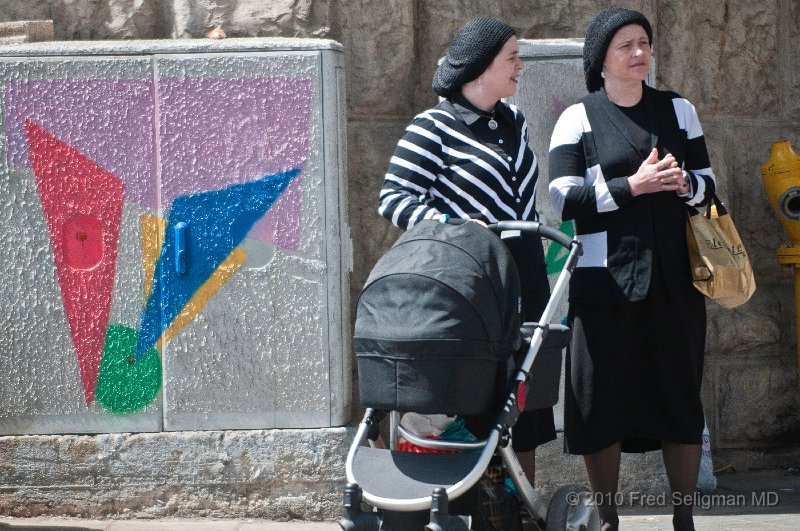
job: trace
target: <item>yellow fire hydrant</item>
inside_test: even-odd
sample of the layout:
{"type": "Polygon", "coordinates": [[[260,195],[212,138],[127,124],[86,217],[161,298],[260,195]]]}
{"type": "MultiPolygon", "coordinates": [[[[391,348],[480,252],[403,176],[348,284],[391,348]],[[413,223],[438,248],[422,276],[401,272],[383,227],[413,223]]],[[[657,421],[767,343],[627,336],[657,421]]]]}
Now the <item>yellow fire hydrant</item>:
{"type": "Polygon", "coordinates": [[[789,140],[772,144],[771,156],[761,168],[762,177],[767,197],[778,218],[794,244],[788,246],[782,245],[777,249],[778,263],[787,266],[792,266],[794,270],[796,315],[796,333],[798,340],[797,363],[799,378],[800,376],[800,156],[794,152],[789,140]]]}

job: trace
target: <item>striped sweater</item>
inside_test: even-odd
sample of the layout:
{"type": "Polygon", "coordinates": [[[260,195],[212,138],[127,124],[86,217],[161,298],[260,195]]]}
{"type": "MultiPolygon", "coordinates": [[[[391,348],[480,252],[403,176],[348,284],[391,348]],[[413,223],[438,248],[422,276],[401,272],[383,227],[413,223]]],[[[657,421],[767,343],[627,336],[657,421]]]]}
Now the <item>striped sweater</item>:
{"type": "Polygon", "coordinates": [[[583,244],[583,252],[572,279],[570,300],[593,303],[643,300],[649,286],[653,256],[657,254],[669,292],[674,297],[683,297],[692,291],[685,233],[686,205],[706,205],[716,188],[715,176],[711,168],[703,134],[695,109],[687,100],[672,92],[660,91],[644,86],[651,137],[659,151],[659,158],[671,152],[690,176],[691,192],[682,198],[674,192],[661,192],[633,197],[626,178],[636,173],[651,145],[641,145],[632,133],[633,123],[601,90],[588,95],[561,115],[552,134],[549,157],[550,195],[556,211],[564,220],[575,219],[576,236],[583,244]]]}
{"type": "Polygon", "coordinates": [[[502,155],[479,141],[450,102],[446,100],[435,107],[417,115],[406,129],[390,161],[379,199],[379,213],[400,228],[407,229],[422,219],[428,219],[440,213],[465,219],[478,219],[490,224],[502,220],[535,219],[536,183],[538,172],[536,157],[528,146],[527,124],[523,115],[515,106],[499,103],[496,113],[504,113],[503,119],[514,125],[517,148],[513,154],[502,155]]]}

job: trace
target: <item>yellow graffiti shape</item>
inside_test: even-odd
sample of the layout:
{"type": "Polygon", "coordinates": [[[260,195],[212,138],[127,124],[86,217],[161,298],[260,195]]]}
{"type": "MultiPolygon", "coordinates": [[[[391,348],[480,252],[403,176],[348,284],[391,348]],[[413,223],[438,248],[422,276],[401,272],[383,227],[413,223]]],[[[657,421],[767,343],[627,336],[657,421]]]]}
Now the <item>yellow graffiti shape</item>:
{"type": "Polygon", "coordinates": [[[221,287],[227,282],[246,260],[246,254],[241,248],[236,247],[212,274],[206,282],[197,290],[189,301],[183,308],[157,342],[156,347],[161,352],[163,346],[172,339],[187,325],[195,318],[200,311],[221,287]]]}
{"type": "Polygon", "coordinates": [[[142,259],[144,271],[144,276],[143,289],[144,289],[143,308],[145,306],[153,290],[156,265],[163,246],[166,228],[166,220],[158,216],[149,214],[143,214],[140,220],[142,240],[142,259]]]}

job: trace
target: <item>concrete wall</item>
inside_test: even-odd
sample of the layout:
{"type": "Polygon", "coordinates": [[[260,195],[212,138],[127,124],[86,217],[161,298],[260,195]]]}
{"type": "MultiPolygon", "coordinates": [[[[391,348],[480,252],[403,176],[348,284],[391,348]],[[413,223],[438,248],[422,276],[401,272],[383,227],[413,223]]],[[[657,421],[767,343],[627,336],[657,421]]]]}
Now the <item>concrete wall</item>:
{"type": "Polygon", "coordinates": [[[6,437],[0,445],[0,516],[32,517],[42,515],[63,515],[88,518],[109,517],[123,518],[192,517],[291,519],[321,520],[335,518],[340,512],[342,471],[350,437],[345,428],[254,430],[155,433],[6,437]]]}
{"type": "MultiPolygon", "coordinates": [[[[716,465],[755,466],[785,466],[796,463],[800,449],[800,423],[792,272],[777,265],[775,252],[778,245],[789,241],[766,201],[759,171],[773,142],[787,140],[800,149],[800,58],[795,49],[800,35],[800,7],[795,0],[564,0],[510,0],[502,3],[476,0],[284,0],[276,2],[215,0],[139,0],[135,2],[80,0],[22,0],[0,3],[0,20],[54,19],[56,39],[203,38],[212,27],[221,26],[229,36],[292,36],[333,38],[344,45],[347,86],[347,125],[349,216],[353,229],[354,263],[350,293],[356,297],[373,264],[400,233],[375,213],[382,177],[395,144],[413,114],[436,103],[429,85],[436,59],[443,54],[455,29],[471,16],[488,15],[510,22],[525,39],[581,37],[597,9],[614,4],[640,9],[654,22],[657,86],[677,90],[695,104],[702,122],[723,199],[727,201],[754,262],[758,289],[752,301],[732,312],[709,304],[709,333],[704,396],[716,465]]],[[[556,442],[544,449],[539,480],[545,486],[584,476],[579,460],[562,456],[556,442]]],[[[627,458],[623,477],[639,476],[637,487],[663,488],[664,477],[656,454],[627,458]]]]}

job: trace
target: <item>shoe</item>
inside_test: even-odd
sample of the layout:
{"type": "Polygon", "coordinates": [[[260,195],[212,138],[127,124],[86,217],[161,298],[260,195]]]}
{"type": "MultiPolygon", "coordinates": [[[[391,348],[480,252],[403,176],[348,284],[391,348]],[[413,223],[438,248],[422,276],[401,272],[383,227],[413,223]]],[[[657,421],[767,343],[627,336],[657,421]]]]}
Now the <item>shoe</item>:
{"type": "Polygon", "coordinates": [[[618,519],[615,521],[607,521],[601,520],[601,531],[618,531],[619,529],[619,523],[618,519]]]}

